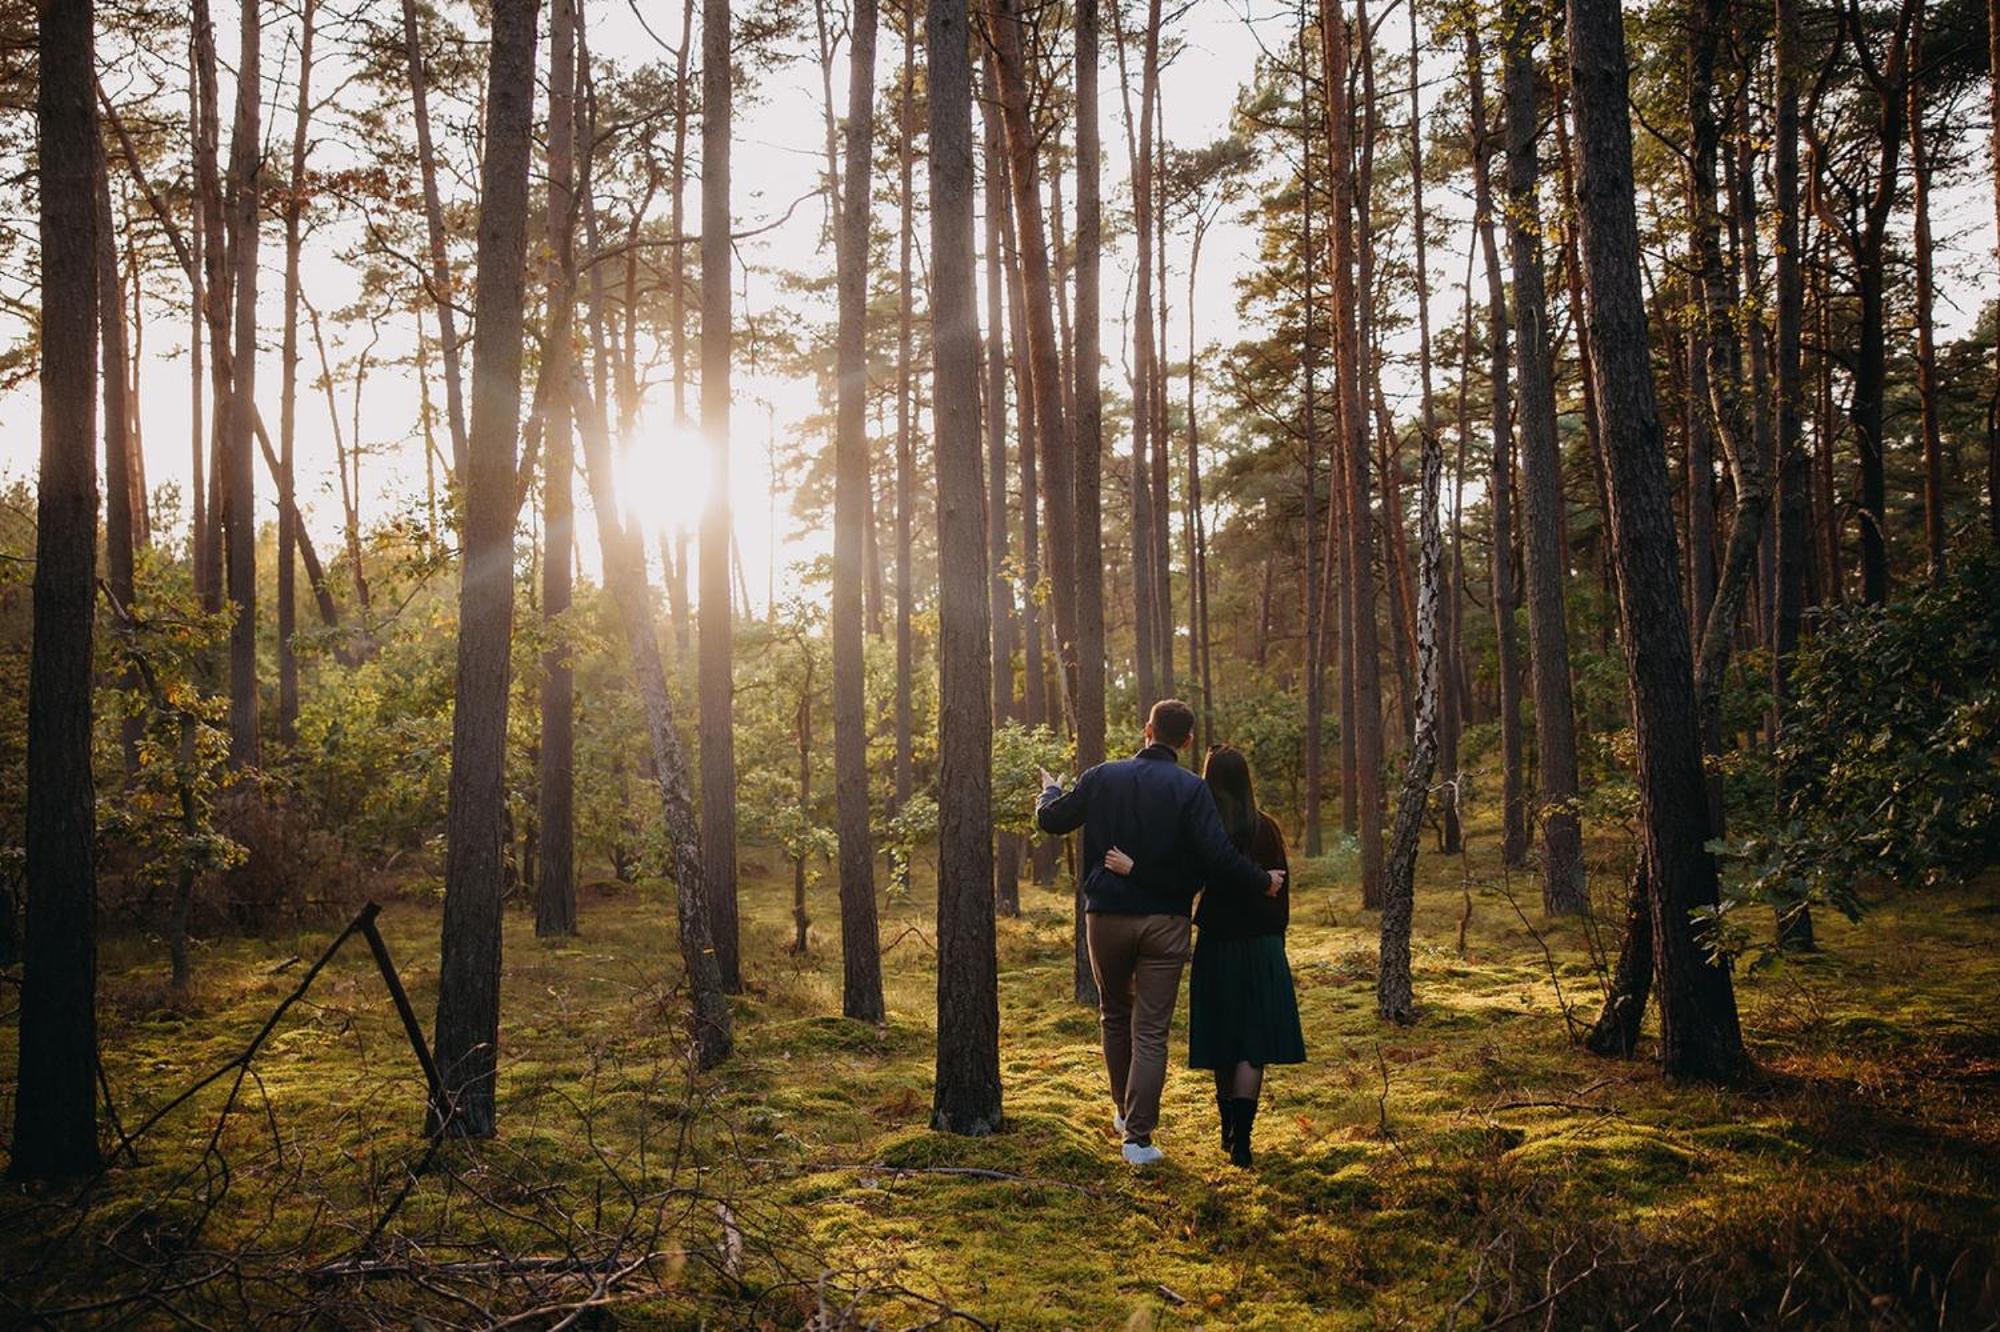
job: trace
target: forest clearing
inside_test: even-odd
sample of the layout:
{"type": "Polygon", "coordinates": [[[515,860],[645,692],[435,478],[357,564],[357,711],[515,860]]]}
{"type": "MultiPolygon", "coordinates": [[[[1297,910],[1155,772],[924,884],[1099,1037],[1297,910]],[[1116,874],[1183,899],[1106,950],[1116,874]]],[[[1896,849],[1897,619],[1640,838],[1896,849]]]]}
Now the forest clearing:
{"type": "MultiPolygon", "coordinates": [[[[185,1176],[211,1130],[223,1087],[181,1109],[142,1145],[140,1167],[113,1166],[113,1194],[73,1230],[60,1207],[8,1200],[0,1229],[15,1307],[143,1310],[150,1288],[194,1320],[384,1323],[579,1302],[595,1276],[451,1267],[457,1251],[587,1259],[619,1272],[617,1326],[792,1326],[850,1304],[886,1325],[1088,1326],[1362,1327],[1535,1322],[1598,1327],[1671,1314],[1697,1323],[1974,1325],[1993,1308],[2000,1128],[1989,1002],[2000,975],[1989,932],[2000,898],[1991,879],[1825,931],[1822,953],[1743,986],[1744,1028],[1762,1072],[1743,1093],[1668,1088],[1647,1065],[1608,1066],[1571,1045],[1563,1005],[1585,1019],[1603,995],[1584,928],[1524,921],[1497,855],[1477,852],[1420,883],[1416,931],[1422,1024],[1385,1031],[1373,1017],[1374,922],[1338,890],[1351,856],[1303,866],[1293,947],[1312,1062],[1273,1078],[1268,1164],[1245,1178],[1214,1147],[1193,1076],[1168,1087],[1169,1171],[1136,1176],[1115,1161],[1092,1014],[1068,1001],[1067,900],[1037,888],[1000,931],[1002,1042],[1010,1127],[987,1139],[943,1137],[927,1129],[934,973],[928,884],[885,912],[888,1021],[879,1027],[836,1018],[839,949],[817,928],[808,958],[790,955],[789,884],[745,859],[745,940],[759,984],[735,1003],[744,1038],[727,1081],[692,1091],[672,1012],[671,910],[657,884],[585,886],[579,937],[537,942],[526,910],[509,909],[504,1001],[513,1017],[500,1094],[511,1130],[499,1155],[450,1148],[383,1237],[376,1262],[421,1254],[437,1271],[362,1279],[338,1274],[422,1147],[423,1082],[365,950],[344,954],[271,1041],[220,1148],[229,1173],[185,1176]],[[159,1239],[205,1215],[205,1242],[171,1261],[159,1239]],[[741,1237],[738,1261],[712,1207],[688,1208],[676,1189],[726,1203],[741,1237]],[[474,1205],[484,1189],[506,1200],[500,1215],[474,1205]]],[[[284,993],[329,932],[217,944],[191,993],[173,999],[154,950],[123,947],[105,959],[106,1071],[127,1123],[237,1051],[284,993]]],[[[434,994],[434,907],[393,901],[384,932],[421,1012],[434,994]]]]}

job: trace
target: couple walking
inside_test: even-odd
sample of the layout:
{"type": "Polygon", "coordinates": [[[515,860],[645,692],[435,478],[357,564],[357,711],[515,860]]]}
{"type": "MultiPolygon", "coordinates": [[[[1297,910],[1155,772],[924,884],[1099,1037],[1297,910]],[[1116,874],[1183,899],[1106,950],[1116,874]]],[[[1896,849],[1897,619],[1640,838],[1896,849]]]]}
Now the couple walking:
{"type": "Polygon", "coordinates": [[[1223,1147],[1237,1166],[1251,1165],[1251,1139],[1266,1065],[1304,1062],[1305,1053],[1293,983],[1283,944],[1288,918],[1287,866],[1283,838],[1275,822],[1255,805],[1248,763],[1239,751],[1221,744],[1211,749],[1202,778],[1179,765],[1194,733],[1194,711],[1181,700],[1154,703],[1145,728],[1146,745],[1133,758],[1105,763],[1084,772],[1068,792],[1044,770],[1036,818],[1042,831],[1059,836],[1081,828],[1086,940],[1100,1000],[1103,1051],[1126,1162],[1148,1166],[1164,1156],[1153,1140],[1165,1076],[1167,1039],[1194,924],[1201,927],[1192,968],[1189,1066],[1213,1071],[1223,1147]]]}

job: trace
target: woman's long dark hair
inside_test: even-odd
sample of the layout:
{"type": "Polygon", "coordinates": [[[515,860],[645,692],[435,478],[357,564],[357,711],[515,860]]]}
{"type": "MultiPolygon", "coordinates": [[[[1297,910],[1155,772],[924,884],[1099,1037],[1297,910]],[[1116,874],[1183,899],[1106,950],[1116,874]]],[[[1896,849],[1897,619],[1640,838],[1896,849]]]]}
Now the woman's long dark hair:
{"type": "Polygon", "coordinates": [[[1212,746],[1206,759],[1204,777],[1217,804],[1225,830],[1238,849],[1248,851],[1259,826],[1259,814],[1254,794],[1251,772],[1247,759],[1240,750],[1226,744],[1212,746]]]}

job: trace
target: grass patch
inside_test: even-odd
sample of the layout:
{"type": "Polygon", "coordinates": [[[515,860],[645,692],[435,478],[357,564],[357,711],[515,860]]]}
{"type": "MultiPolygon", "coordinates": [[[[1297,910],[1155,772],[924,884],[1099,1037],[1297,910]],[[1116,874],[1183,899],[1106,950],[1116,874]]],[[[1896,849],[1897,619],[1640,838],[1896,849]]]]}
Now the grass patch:
{"type": "MultiPolygon", "coordinates": [[[[2000,1230],[2000,1055],[1990,1005],[2000,985],[1993,881],[1883,905],[1860,926],[1821,921],[1822,955],[1738,982],[1759,1077],[1739,1090],[1664,1086],[1647,1062],[1602,1062],[1571,1046],[1541,949],[1497,891],[1498,865],[1475,853],[1465,954],[1458,952],[1461,865],[1422,859],[1415,968],[1422,1020],[1407,1030],[1380,1026],[1372,1010],[1377,920],[1355,907],[1350,847],[1301,866],[1291,950],[1312,1062],[1271,1071],[1254,1172],[1232,1171],[1218,1151],[1207,1075],[1171,1069],[1163,1112],[1164,1168],[1136,1175],[1118,1161],[1092,1014],[1071,1003],[1067,898],[1029,886],[1023,917],[999,922],[1006,1131],[982,1140],[951,1139],[928,1130],[935,974],[929,880],[883,907],[888,1019],[881,1027],[838,1019],[838,923],[829,884],[815,898],[814,952],[790,956],[789,879],[779,874],[744,882],[745,995],[736,1000],[740,1049],[728,1067],[698,1079],[685,1069],[670,898],[661,885],[586,891],[579,939],[539,943],[524,910],[507,915],[500,1139],[448,1146],[412,1190],[375,1256],[412,1261],[416,1237],[451,1238],[423,1255],[445,1295],[401,1277],[308,1278],[354,1248],[423,1155],[421,1078],[362,948],[341,956],[273,1038],[209,1155],[222,1090],[198,1096],[88,1193],[10,1189],[0,1199],[0,1319],[89,1308],[153,1287],[152,1300],[72,1315],[84,1322],[260,1314],[333,1323],[424,1316],[438,1325],[589,1295],[589,1276],[458,1271],[449,1264],[557,1262],[617,1232],[652,1255],[621,1287],[620,1326],[797,1326],[833,1288],[891,1327],[957,1309],[1009,1327],[1360,1327],[1480,1322],[1537,1306],[1559,1325],[1694,1321],[1727,1307],[1754,1324],[1982,1326],[2000,1318],[1993,1235],[2000,1230]]],[[[278,964],[324,946],[324,932],[295,940],[219,939],[200,951],[192,991],[170,995],[160,949],[138,936],[105,941],[101,1001],[105,1073],[128,1125],[238,1049],[299,973],[278,964]]],[[[438,914],[428,899],[391,902],[382,923],[421,1017],[434,1013],[438,914]]],[[[1547,927],[1564,997],[1587,1021],[1599,989],[1580,931],[1547,927]]],[[[14,1068],[12,1021],[0,1025],[0,1068],[14,1068]]],[[[1172,1048],[1185,1053],[1184,1006],[1172,1048]]]]}

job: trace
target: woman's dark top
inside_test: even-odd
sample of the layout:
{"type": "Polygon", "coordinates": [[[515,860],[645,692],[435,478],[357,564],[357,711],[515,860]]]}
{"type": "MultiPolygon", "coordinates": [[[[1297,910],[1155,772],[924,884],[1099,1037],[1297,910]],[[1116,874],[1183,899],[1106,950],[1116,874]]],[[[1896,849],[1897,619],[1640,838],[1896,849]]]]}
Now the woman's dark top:
{"type": "MultiPolygon", "coordinates": [[[[1248,892],[1226,886],[1211,886],[1203,892],[1194,919],[1205,937],[1235,938],[1274,934],[1283,935],[1289,923],[1289,873],[1284,886],[1274,897],[1260,891],[1248,892]]],[[[1260,810],[1255,828],[1247,845],[1239,846],[1246,856],[1264,869],[1289,870],[1283,835],[1274,819],[1260,810]]]]}

